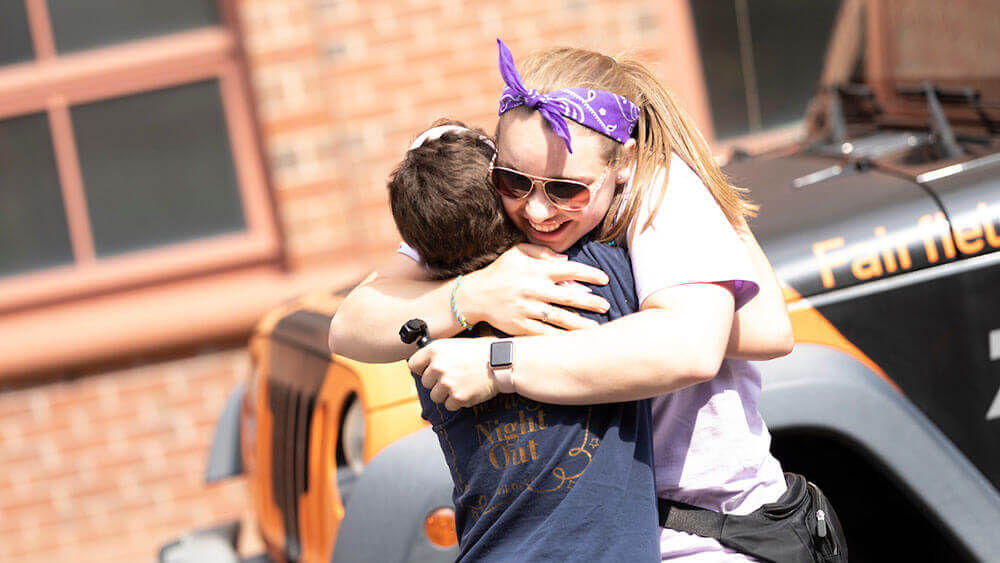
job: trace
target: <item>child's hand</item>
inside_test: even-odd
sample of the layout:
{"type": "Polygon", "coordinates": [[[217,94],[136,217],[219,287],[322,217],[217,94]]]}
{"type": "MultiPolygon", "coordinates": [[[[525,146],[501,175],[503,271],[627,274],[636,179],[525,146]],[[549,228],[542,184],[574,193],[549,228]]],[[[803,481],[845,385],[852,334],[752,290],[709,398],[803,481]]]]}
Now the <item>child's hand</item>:
{"type": "Polygon", "coordinates": [[[421,384],[430,390],[430,398],[438,403],[443,403],[446,409],[452,411],[478,404],[490,399],[498,393],[498,387],[488,365],[491,344],[496,338],[455,339],[436,339],[412,355],[408,362],[411,371],[421,377],[421,384]]]}
{"type": "Polygon", "coordinates": [[[586,282],[598,285],[608,284],[608,276],[599,269],[571,261],[545,247],[524,243],[511,248],[490,265],[466,276],[456,298],[460,309],[468,318],[485,322],[502,331],[512,335],[531,335],[556,333],[560,331],[594,327],[596,322],[555,305],[599,312],[606,312],[609,306],[606,300],[589,292],[586,287],[574,282],[586,282]]]}

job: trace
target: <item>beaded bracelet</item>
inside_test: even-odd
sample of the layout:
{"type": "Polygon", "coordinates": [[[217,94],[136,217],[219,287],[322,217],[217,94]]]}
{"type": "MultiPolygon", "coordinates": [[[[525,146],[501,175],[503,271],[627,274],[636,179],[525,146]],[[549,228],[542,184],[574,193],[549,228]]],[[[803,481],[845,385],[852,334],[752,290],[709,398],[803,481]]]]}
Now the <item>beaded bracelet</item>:
{"type": "Polygon", "coordinates": [[[463,275],[461,275],[456,278],[455,284],[452,289],[450,296],[450,303],[453,314],[459,325],[465,330],[470,330],[472,328],[458,309],[456,302],[456,293],[461,282],[463,275]]]}

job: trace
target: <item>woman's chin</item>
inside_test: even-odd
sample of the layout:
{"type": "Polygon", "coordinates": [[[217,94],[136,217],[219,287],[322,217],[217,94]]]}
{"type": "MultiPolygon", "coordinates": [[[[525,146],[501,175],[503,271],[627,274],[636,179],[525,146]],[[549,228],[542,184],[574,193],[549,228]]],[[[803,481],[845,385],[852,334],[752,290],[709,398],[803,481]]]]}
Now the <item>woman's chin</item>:
{"type": "Polygon", "coordinates": [[[566,221],[554,230],[545,232],[533,228],[528,224],[524,225],[525,234],[530,241],[535,244],[547,247],[556,252],[562,252],[569,248],[575,241],[572,237],[572,233],[574,221],[566,221]]]}

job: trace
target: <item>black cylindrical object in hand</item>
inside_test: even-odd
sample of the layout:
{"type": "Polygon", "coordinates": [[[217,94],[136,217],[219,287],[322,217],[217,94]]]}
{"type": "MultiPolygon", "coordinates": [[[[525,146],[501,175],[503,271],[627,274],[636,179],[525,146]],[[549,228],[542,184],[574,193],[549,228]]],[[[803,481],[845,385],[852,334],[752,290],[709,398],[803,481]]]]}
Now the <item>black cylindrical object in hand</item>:
{"type": "Polygon", "coordinates": [[[429,344],[432,340],[427,334],[428,331],[426,323],[420,319],[411,319],[402,326],[399,332],[400,338],[403,343],[410,344],[416,342],[417,346],[421,348],[429,344]]]}

